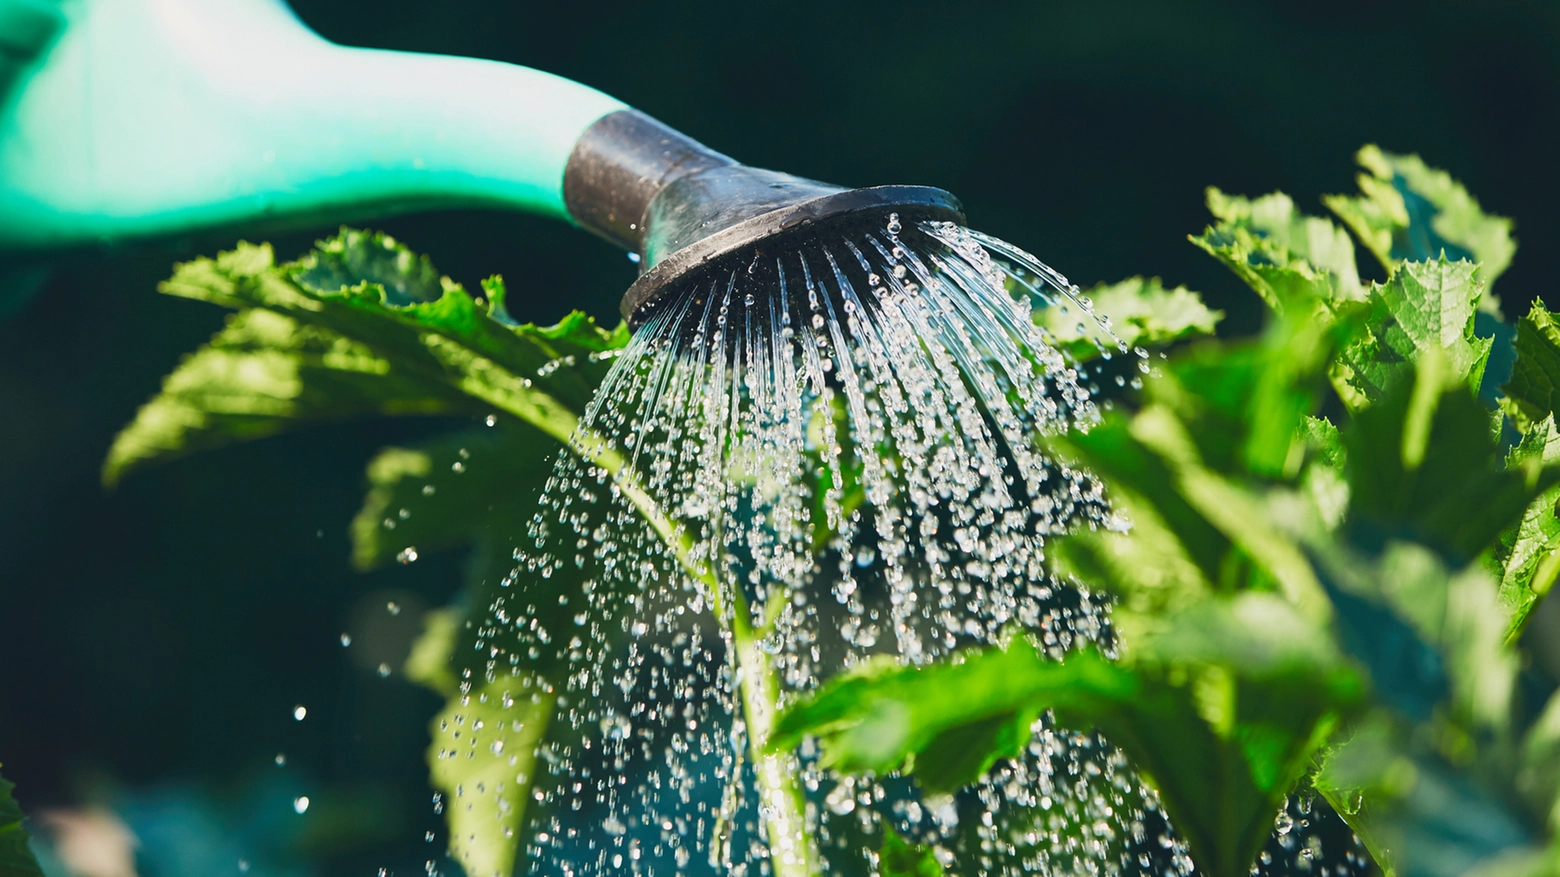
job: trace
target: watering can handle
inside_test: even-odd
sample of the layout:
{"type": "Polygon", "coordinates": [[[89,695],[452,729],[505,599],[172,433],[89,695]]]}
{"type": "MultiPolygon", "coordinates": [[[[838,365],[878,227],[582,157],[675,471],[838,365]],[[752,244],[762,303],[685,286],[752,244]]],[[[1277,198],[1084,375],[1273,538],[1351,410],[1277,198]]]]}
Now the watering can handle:
{"type": "Polygon", "coordinates": [[[562,189],[565,168],[580,133],[624,104],[589,87],[529,68],[484,60],[342,47],[314,35],[280,0],[0,0],[0,261],[28,260],[85,246],[190,235],[229,228],[264,233],[436,208],[486,206],[568,218],[562,189]]]}

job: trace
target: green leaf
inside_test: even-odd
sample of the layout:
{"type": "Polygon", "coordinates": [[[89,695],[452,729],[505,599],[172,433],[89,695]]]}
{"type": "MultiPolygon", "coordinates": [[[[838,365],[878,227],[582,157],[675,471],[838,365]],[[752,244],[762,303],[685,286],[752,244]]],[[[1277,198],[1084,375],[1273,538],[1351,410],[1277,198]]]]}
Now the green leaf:
{"type": "Polygon", "coordinates": [[[27,833],[21,824],[25,816],[11,794],[15,785],[0,776],[0,873],[8,877],[43,877],[43,873],[29,846],[27,833]]]}
{"type": "Polygon", "coordinates": [[[1306,450],[1301,428],[1316,405],[1329,350],[1346,323],[1317,322],[1292,315],[1279,321],[1258,344],[1196,346],[1173,359],[1145,388],[1146,406],[1134,415],[1111,411],[1098,426],[1045,440],[1060,457],[1101,476],[1122,520],[1143,523],[1141,536],[1092,531],[1066,535],[1052,552],[1059,569],[1091,584],[1111,589],[1132,605],[1167,607],[1201,595],[1208,589],[1278,589],[1315,619],[1327,617],[1327,601],[1295,538],[1287,532],[1295,513],[1272,514],[1270,488],[1252,478],[1285,480],[1296,477],[1306,450]]]}
{"type": "Polygon", "coordinates": [[[1527,731],[1522,742],[1515,785],[1532,811],[1538,815],[1551,833],[1560,830],[1560,692],[1552,694],[1538,718],[1527,731]]]}
{"type": "MultiPolygon", "coordinates": [[[[905,668],[882,660],[835,679],[781,716],[771,745],[778,749],[794,746],[805,733],[821,737],[825,762],[843,771],[880,773],[906,767],[926,785],[922,766],[929,752],[947,751],[949,739],[985,746],[980,770],[1012,752],[1008,738],[990,731],[1005,724],[1026,729],[1041,710],[1052,709],[1060,725],[1078,730],[1097,729],[1122,748],[1157,789],[1174,824],[1187,837],[1199,866],[1216,877],[1242,876],[1271,829],[1272,816],[1342,712],[1364,695],[1359,680],[1330,646],[1328,638],[1276,596],[1248,593],[1229,600],[1206,600],[1172,616],[1127,623],[1125,664],[1114,664],[1090,649],[1070,654],[1060,661],[1045,660],[1026,637],[1016,637],[1003,649],[967,653],[950,662],[905,668]]],[[[938,772],[934,793],[978,776],[979,770],[956,777],[938,772]]]]}
{"type": "Polygon", "coordinates": [[[883,841],[879,853],[878,874],[882,877],[944,877],[946,872],[931,848],[912,844],[906,841],[891,827],[884,825],[883,830],[883,841]]]}
{"type": "Polygon", "coordinates": [[[343,227],[336,236],[319,242],[315,250],[298,261],[289,273],[297,285],[316,293],[332,293],[364,283],[372,283],[384,288],[387,302],[400,306],[436,300],[444,293],[441,276],[434,268],[427,256],[414,253],[387,234],[343,227]]]}
{"type": "MultiPolygon", "coordinates": [[[[402,552],[411,547],[419,554],[491,540],[500,542],[520,536],[535,507],[536,494],[552,469],[553,455],[535,452],[550,442],[530,426],[507,417],[495,420],[495,426],[452,433],[408,448],[394,447],[382,450],[366,467],[370,489],[351,527],[354,566],[366,571],[403,558],[402,552]]],[[[476,578],[508,569],[513,563],[504,562],[500,571],[485,563],[476,578]]],[[[511,551],[500,548],[500,561],[507,559],[511,551]]]]}
{"type": "Polygon", "coordinates": [[[1105,331],[1096,320],[1084,319],[1073,309],[1054,306],[1036,310],[1033,319],[1047,334],[1047,340],[1079,361],[1087,361],[1118,348],[1118,341],[1129,346],[1157,346],[1196,336],[1213,334],[1224,313],[1206,307],[1198,294],[1183,287],[1166,289],[1159,278],[1134,277],[1112,284],[1100,284],[1083,293],[1092,303],[1093,315],[1110,320],[1110,332],[1105,331]]]}
{"type": "Polygon", "coordinates": [[[137,465],[195,450],[274,433],[300,422],[381,414],[508,414],[534,425],[559,443],[567,440],[615,350],[628,342],[626,326],[607,333],[578,313],[551,327],[515,326],[503,309],[504,288],[496,278],[483,283],[487,299],[474,299],[457,285],[443,279],[436,300],[414,300],[428,291],[429,266],[382,238],[346,230],[297,263],[277,266],[269,246],[241,244],[234,251],[180,265],[161,291],[241,310],[228,327],[169,376],[162,391],[117,438],[104,466],[104,480],[112,484],[137,465]]]}
{"type": "MultiPolygon", "coordinates": [[[[1356,177],[1362,194],[1355,196],[1333,195],[1323,200],[1390,273],[1403,261],[1431,261],[1444,255],[1453,260],[1464,258],[1477,262],[1489,286],[1507,269],[1516,249],[1510,219],[1486,214],[1462,185],[1445,172],[1428,167],[1417,155],[1401,155],[1384,152],[1374,145],[1364,146],[1356,156],[1365,172],[1356,177]]],[[[1493,297],[1487,293],[1481,300],[1481,309],[1497,312],[1493,297]]]]}
{"type": "Polygon", "coordinates": [[[414,642],[403,666],[403,672],[410,681],[424,686],[449,698],[457,694],[458,682],[451,666],[451,658],[456,648],[463,613],[453,606],[426,611],[423,616],[423,631],[414,642]]]}
{"type": "MultiPolygon", "coordinates": [[[[1496,572],[1500,579],[1500,600],[1510,616],[1507,632],[1507,642],[1514,644],[1521,634],[1532,611],[1549,592],[1560,575],[1560,521],[1555,514],[1560,498],[1560,487],[1547,489],[1528,505],[1517,525],[1503,532],[1493,554],[1496,572]]],[[[1530,426],[1517,447],[1508,454],[1506,469],[1531,473],[1540,467],[1560,466],[1560,429],[1556,428],[1553,415],[1546,415],[1543,420],[1530,426]]]]}
{"type": "Polygon", "coordinates": [[[1390,538],[1412,539],[1430,547],[1456,566],[1465,564],[1489,548],[1504,529],[1517,523],[1537,495],[1555,484],[1560,472],[1553,464],[1522,470],[1504,469],[1489,414],[1465,383],[1454,375],[1447,390],[1447,376],[1433,356],[1408,369],[1409,380],[1397,382],[1380,401],[1356,415],[1341,431],[1349,460],[1347,469],[1351,500],[1347,523],[1357,544],[1381,546],[1390,538]]]}
{"type": "Polygon", "coordinates": [[[551,721],[558,696],[544,681],[529,676],[503,677],[452,697],[430,726],[432,741],[428,751],[433,785],[441,791],[449,829],[449,852],[471,877],[509,877],[514,867],[524,815],[535,776],[536,748],[551,721]]]}
{"type": "Polygon", "coordinates": [[[1554,413],[1560,401],[1556,394],[1560,389],[1560,326],[1542,304],[1535,302],[1528,315],[1518,321],[1514,343],[1516,357],[1511,378],[1501,389],[1506,398],[1504,408],[1513,419],[1518,429],[1527,432],[1535,422],[1554,413]]]}
{"type": "Polygon", "coordinates": [[[1440,758],[1414,751],[1408,742],[1409,733],[1380,711],[1367,718],[1348,740],[1328,752],[1312,783],[1357,834],[1387,877],[1462,877],[1476,865],[1526,846],[1535,838],[1499,797],[1472,780],[1470,772],[1457,769],[1440,758]]]}
{"type": "Polygon", "coordinates": [[[1410,372],[1412,365],[1432,350],[1443,357],[1447,372],[1477,393],[1491,349],[1492,339],[1475,336],[1474,317],[1482,289],[1477,266],[1466,261],[1405,262],[1385,285],[1372,285],[1371,300],[1376,309],[1368,332],[1346,348],[1334,366],[1333,385],[1349,409],[1356,412],[1385,397],[1410,372]]]}
{"type": "Polygon", "coordinates": [[[1229,195],[1210,187],[1207,192],[1207,205],[1219,222],[1189,240],[1230,268],[1276,312],[1298,303],[1359,300],[1363,296],[1349,235],[1324,218],[1307,216],[1297,211],[1288,195],[1278,192],[1253,200],[1229,195]]]}
{"type": "Polygon", "coordinates": [[[401,368],[367,346],[324,328],[304,324],[286,315],[267,310],[245,310],[229,318],[226,327],[164,379],[161,393],[139,410],[135,419],[116,438],[103,467],[104,482],[112,486],[136,466],[155,460],[169,459],[231,443],[275,434],[299,422],[355,419],[373,415],[438,414],[475,414],[481,406],[401,368]]]}

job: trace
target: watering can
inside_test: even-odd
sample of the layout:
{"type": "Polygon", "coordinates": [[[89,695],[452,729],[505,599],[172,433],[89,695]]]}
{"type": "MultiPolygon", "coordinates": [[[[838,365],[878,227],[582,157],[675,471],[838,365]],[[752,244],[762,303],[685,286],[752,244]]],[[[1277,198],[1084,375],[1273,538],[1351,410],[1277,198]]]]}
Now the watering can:
{"type": "Polygon", "coordinates": [[[862,211],[892,209],[915,218],[963,221],[957,200],[940,189],[910,185],[850,189],[740,164],[594,89],[538,70],[493,61],[336,46],[308,30],[280,0],[0,0],[0,264],[15,272],[88,248],[228,232],[264,234],[439,208],[496,207],[558,217],[641,254],[641,276],[623,300],[630,321],[674,283],[741,258],[754,244],[862,211]]]}

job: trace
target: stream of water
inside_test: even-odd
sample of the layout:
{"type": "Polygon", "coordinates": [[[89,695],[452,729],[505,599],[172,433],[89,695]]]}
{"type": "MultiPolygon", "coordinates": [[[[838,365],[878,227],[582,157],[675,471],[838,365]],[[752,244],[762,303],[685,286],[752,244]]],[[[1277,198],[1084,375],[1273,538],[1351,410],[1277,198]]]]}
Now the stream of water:
{"type": "MultiPolygon", "coordinates": [[[[882,653],[907,663],[931,662],[967,646],[992,644],[1011,626],[1037,632],[1056,657],[1083,639],[1110,647],[1107,616],[1100,598],[1047,576],[1046,538],[1072,525],[1116,526],[1096,479],[1047,459],[1034,437],[1098,419],[1090,377],[1056,350],[1031,318],[1035,307],[1065,308],[1092,322],[1090,304],[1060,275],[1013,246],[948,223],[907,224],[893,216],[754,257],[749,265],[669,294],[619,357],[583,421],[576,446],[613,449],[593,459],[561,455],[521,550],[515,579],[567,577],[579,584],[557,627],[520,587],[497,598],[491,608],[489,676],[550,659],[559,716],[540,757],[522,853],[537,874],[772,875],[873,874],[885,826],[932,849],[953,874],[1120,874],[1158,868],[1189,875],[1191,860],[1120,753],[1097,738],[1036,725],[1029,751],[955,797],[927,798],[906,778],[841,778],[818,766],[818,753],[759,754],[777,710],[840,670],[882,653]]],[[[1148,370],[1143,354],[1119,345],[1104,354],[1148,370]]]]}

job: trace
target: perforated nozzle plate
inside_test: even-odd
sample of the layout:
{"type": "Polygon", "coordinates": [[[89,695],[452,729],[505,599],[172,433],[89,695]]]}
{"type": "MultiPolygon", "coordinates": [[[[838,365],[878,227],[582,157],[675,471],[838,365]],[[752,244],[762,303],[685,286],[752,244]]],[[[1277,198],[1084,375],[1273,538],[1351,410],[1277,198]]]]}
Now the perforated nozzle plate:
{"type": "Polygon", "coordinates": [[[963,207],[952,194],[934,187],[892,185],[838,191],[772,210],[721,229],[670,253],[650,266],[628,289],[621,303],[621,314],[636,329],[646,308],[678,284],[693,280],[705,272],[743,261],[755,246],[772,243],[779,245],[791,234],[817,233],[821,224],[870,211],[899,213],[902,221],[938,220],[964,223],[963,207]]]}

